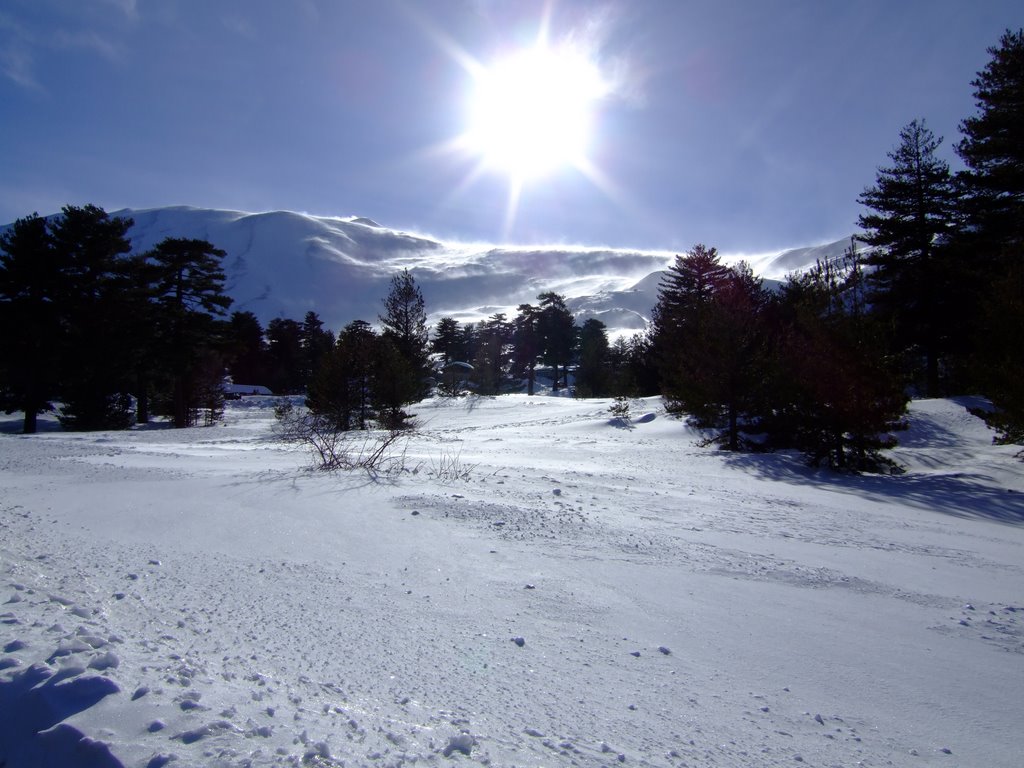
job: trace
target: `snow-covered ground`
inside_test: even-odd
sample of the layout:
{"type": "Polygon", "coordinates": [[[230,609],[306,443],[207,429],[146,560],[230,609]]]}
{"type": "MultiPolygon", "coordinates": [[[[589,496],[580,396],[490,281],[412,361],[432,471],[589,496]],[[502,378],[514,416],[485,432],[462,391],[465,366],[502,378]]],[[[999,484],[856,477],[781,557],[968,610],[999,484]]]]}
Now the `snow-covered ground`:
{"type": "Polygon", "coordinates": [[[842,477],[806,469],[791,455],[734,456],[696,446],[696,434],[661,413],[656,399],[636,403],[630,427],[609,423],[608,401],[510,397],[428,402],[416,407],[423,428],[406,446],[406,473],[391,479],[309,471],[303,452],[273,440],[271,399],[231,403],[223,426],[177,431],[160,427],[115,433],[17,435],[16,417],[3,422],[0,438],[0,766],[456,765],[845,766],[1020,766],[1024,747],[1024,465],[957,401],[918,401],[896,457],[909,471],[901,477],[842,477]]]}

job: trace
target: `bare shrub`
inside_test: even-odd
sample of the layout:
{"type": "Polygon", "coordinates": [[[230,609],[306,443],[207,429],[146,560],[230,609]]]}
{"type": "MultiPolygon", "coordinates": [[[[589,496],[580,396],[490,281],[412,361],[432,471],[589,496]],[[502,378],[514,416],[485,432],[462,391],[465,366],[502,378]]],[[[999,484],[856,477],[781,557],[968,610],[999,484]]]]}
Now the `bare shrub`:
{"type": "Polygon", "coordinates": [[[461,447],[456,453],[445,450],[437,460],[430,459],[429,473],[443,482],[453,482],[461,480],[469,480],[478,464],[468,464],[461,459],[461,447]]]}
{"type": "Polygon", "coordinates": [[[405,471],[407,443],[410,435],[409,429],[367,430],[346,430],[328,416],[296,408],[288,401],[275,408],[276,423],[275,434],[284,442],[305,446],[311,454],[313,468],[323,471],[362,469],[373,475],[393,475],[405,471]]]}

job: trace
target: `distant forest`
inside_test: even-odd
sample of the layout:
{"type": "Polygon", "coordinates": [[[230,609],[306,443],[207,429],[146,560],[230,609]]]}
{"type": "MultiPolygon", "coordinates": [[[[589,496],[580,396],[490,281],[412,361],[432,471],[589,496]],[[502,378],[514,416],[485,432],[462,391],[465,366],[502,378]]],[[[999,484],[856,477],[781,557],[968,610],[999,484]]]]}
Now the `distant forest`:
{"type": "Polygon", "coordinates": [[[724,266],[714,248],[700,244],[676,258],[663,281],[648,331],[610,342],[605,325],[594,318],[577,327],[563,296],[549,291],[518,307],[515,318],[500,313],[473,325],[445,316],[428,330],[423,296],[408,270],[394,276],[376,325],[361,318],[334,333],[311,311],[301,320],[277,317],[264,328],[251,312],[228,313],[232,300],[224,294],[223,251],[207,241],[169,237],[144,254],[132,253],[127,234],[133,223],[94,206],[65,206],[55,218],[23,217],[0,235],[0,408],[24,412],[24,433],[36,432],[38,415],[59,405],[58,418],[67,430],[120,429],[166,415],[177,428],[216,422],[223,410],[225,376],[240,384],[268,386],[275,394],[305,394],[309,411],[329,417],[340,429],[400,428],[410,422],[406,408],[429,394],[534,392],[539,372],[554,390],[569,388],[576,397],[664,396],[667,408],[707,430],[708,441],[730,450],[800,449],[812,464],[854,471],[893,469],[878,451],[894,444],[910,397],[982,393],[993,405],[984,415],[1003,442],[1024,442],[1024,31],[1005,32],[973,82],[976,113],[962,121],[956,150],[966,169],[955,174],[936,154],[941,142],[920,118],[906,125],[873,182],[857,198],[866,210],[857,222],[862,231],[839,262],[820,263],[771,292],[747,265],[724,266]]]}

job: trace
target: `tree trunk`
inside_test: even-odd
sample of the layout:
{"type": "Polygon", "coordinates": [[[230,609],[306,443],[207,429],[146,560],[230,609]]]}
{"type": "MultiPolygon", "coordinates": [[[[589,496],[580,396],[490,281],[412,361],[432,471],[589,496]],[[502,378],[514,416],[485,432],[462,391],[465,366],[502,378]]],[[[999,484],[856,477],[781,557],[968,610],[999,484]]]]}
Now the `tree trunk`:
{"type": "Polygon", "coordinates": [[[137,379],[137,395],[136,393],[137,402],[136,421],[140,424],[148,424],[150,419],[148,391],[148,380],[146,376],[140,374],[137,379]]]}
{"type": "Polygon", "coordinates": [[[188,409],[188,399],[186,387],[186,383],[183,376],[179,376],[175,378],[174,389],[174,424],[175,428],[183,428],[189,426],[188,409]]]}

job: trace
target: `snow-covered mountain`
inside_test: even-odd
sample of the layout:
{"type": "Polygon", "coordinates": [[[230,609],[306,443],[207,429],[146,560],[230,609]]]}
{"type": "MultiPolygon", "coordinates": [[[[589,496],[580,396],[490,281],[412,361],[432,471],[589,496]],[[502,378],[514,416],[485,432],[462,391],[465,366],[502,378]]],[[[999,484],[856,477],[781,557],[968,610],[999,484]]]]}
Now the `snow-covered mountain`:
{"type": "MultiPolygon", "coordinates": [[[[391,277],[404,268],[410,269],[423,292],[431,322],[446,314],[463,321],[475,321],[503,311],[512,317],[518,304],[535,301],[539,293],[553,290],[565,296],[579,323],[593,316],[603,321],[614,336],[643,329],[655,304],[662,271],[673,261],[676,252],[573,246],[520,246],[442,241],[429,236],[392,229],[362,217],[332,218],[280,211],[259,214],[178,206],[140,210],[124,209],[112,213],[135,221],[130,234],[135,251],[147,250],[166,237],[204,238],[226,252],[227,289],[235,302],[231,310],[248,310],[265,324],[275,317],[302,318],[308,310],[316,311],[329,329],[338,330],[356,318],[376,323],[391,277]]],[[[848,243],[846,239],[827,245],[769,254],[753,261],[755,271],[767,278],[777,278],[821,259],[840,255],[848,243]]]]}

